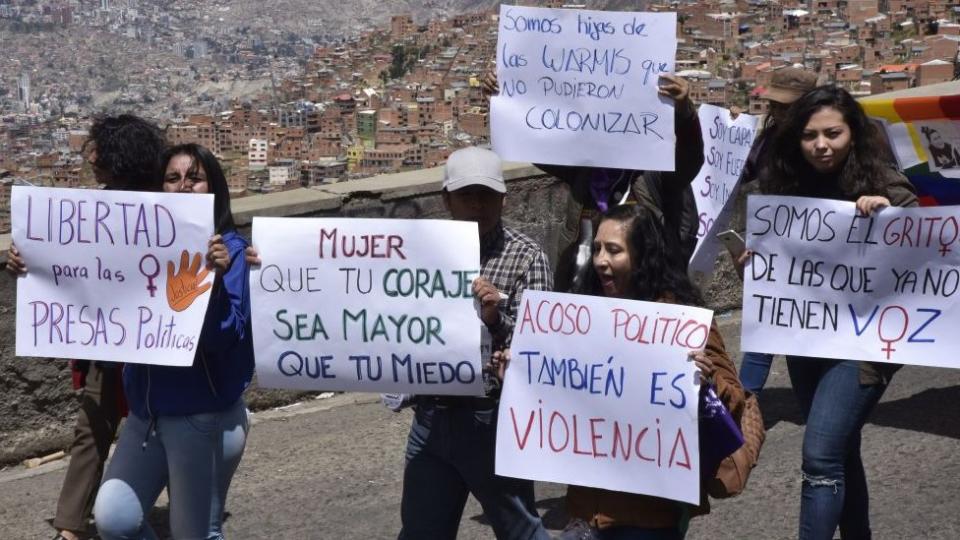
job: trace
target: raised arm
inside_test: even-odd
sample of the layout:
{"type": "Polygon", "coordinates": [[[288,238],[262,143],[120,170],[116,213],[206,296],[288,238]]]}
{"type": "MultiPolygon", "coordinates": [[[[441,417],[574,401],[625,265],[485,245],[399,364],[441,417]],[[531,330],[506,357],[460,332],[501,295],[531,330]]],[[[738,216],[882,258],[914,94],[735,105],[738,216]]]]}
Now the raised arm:
{"type": "Polygon", "coordinates": [[[246,242],[238,235],[234,234],[224,240],[231,260],[226,271],[216,277],[218,282],[211,297],[204,324],[201,346],[208,350],[222,350],[231,348],[246,337],[250,318],[249,266],[244,257],[246,242]]]}
{"type": "Polygon", "coordinates": [[[538,249],[532,255],[525,271],[521,275],[515,287],[510,293],[506,309],[500,309],[500,322],[490,329],[495,344],[502,343],[504,347],[509,347],[517,315],[520,305],[521,292],[528,289],[533,290],[549,291],[553,290],[553,278],[549,263],[545,254],[542,250],[538,249]]]}

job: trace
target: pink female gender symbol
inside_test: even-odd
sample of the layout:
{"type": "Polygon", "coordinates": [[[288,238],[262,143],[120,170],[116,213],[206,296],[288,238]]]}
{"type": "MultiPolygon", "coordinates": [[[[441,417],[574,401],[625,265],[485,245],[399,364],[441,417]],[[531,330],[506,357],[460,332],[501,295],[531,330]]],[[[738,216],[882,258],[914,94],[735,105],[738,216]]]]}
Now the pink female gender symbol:
{"type": "Polygon", "coordinates": [[[893,346],[893,344],[903,339],[907,331],[909,324],[909,316],[907,312],[903,307],[897,306],[887,306],[881,313],[877,326],[878,338],[887,345],[880,350],[886,353],[886,359],[890,361],[891,353],[897,350],[893,346]],[[899,336],[892,338],[885,338],[883,334],[883,323],[885,315],[890,310],[899,310],[903,316],[903,325],[899,336]]]}

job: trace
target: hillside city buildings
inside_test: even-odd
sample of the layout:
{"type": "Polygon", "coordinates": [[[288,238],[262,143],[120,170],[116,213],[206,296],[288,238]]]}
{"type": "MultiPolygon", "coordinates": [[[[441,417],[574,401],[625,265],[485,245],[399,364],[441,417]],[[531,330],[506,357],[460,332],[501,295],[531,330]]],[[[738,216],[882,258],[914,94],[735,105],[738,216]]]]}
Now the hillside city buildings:
{"type": "MultiPolygon", "coordinates": [[[[15,45],[0,65],[0,232],[9,231],[9,186],[19,182],[58,187],[94,187],[92,174],[80,153],[93,113],[129,111],[156,119],[166,130],[171,143],[197,142],[213,150],[223,161],[233,195],[239,196],[440,165],[455,148],[488,140],[489,114],[479,80],[493,65],[497,34],[497,11],[467,13],[430,20],[416,20],[409,14],[394,14],[386,24],[353,27],[351,37],[297,36],[292,33],[225,30],[210,22],[209,11],[226,14],[230,7],[197,5],[174,14],[161,12],[156,5],[132,1],[0,0],[0,43],[15,45]]],[[[797,63],[860,96],[954,80],[960,43],[960,0],[808,0],[800,3],[763,0],[659,1],[649,3],[647,10],[678,12],[677,72],[691,80],[694,101],[725,106],[738,105],[755,115],[765,113],[760,95],[776,70],[797,63]]]]}

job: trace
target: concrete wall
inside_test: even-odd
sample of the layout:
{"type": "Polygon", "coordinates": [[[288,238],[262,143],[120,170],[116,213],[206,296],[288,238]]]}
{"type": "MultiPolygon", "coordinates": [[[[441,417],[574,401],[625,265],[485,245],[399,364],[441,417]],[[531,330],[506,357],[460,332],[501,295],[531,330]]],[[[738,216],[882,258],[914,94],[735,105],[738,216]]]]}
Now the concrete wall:
{"type": "MultiPolygon", "coordinates": [[[[0,271],[0,465],[64,448],[69,445],[77,410],[77,403],[66,361],[53,359],[15,358],[14,353],[15,279],[0,271]]],[[[317,189],[301,189],[235,200],[233,204],[235,219],[242,232],[249,237],[253,216],[334,216],[412,218],[447,218],[440,194],[442,168],[420,171],[382,176],[334,184],[317,189]]],[[[508,164],[504,170],[509,183],[504,221],[541,242],[551,261],[556,261],[557,253],[573,240],[572,231],[578,219],[578,208],[571,202],[565,185],[526,164],[508,164]]],[[[723,255],[718,264],[718,273],[706,291],[711,307],[720,310],[738,308],[740,303],[740,283],[730,270],[728,257],[723,255]]],[[[250,408],[260,409],[289,403],[303,397],[303,393],[256,389],[256,384],[246,397],[250,408]]],[[[5,254],[9,244],[9,235],[0,237],[0,250],[5,254]]]]}
{"type": "MultiPolygon", "coordinates": [[[[77,402],[66,361],[53,359],[15,358],[15,303],[16,281],[4,272],[0,274],[0,465],[69,446],[77,410],[77,402]]],[[[355,217],[440,218],[447,217],[440,194],[442,168],[376,177],[326,186],[322,189],[302,189],[234,200],[234,214],[242,232],[249,237],[252,216],[351,216],[355,217]]],[[[566,187],[527,165],[509,165],[506,172],[509,184],[505,221],[543,243],[551,257],[555,258],[563,227],[564,213],[556,211],[567,203],[566,187]]],[[[288,403],[300,398],[304,394],[254,389],[246,395],[251,408],[264,408],[288,403]]],[[[0,238],[0,249],[5,254],[9,244],[9,234],[0,238]]]]}

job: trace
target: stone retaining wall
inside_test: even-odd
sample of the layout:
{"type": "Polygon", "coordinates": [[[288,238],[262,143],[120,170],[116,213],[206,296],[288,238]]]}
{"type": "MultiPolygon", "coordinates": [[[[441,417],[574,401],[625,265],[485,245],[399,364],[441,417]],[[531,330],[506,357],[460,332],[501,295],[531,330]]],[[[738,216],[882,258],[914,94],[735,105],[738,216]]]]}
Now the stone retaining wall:
{"type": "MultiPolygon", "coordinates": [[[[64,448],[70,443],[77,410],[77,402],[66,361],[50,359],[16,358],[14,354],[15,281],[3,271],[0,275],[0,465],[64,448]]],[[[249,236],[252,216],[335,216],[413,218],[447,218],[440,194],[442,169],[436,168],[333,184],[316,189],[301,189],[238,199],[233,202],[235,219],[243,234],[249,236]]],[[[574,239],[569,236],[578,216],[564,185],[528,164],[506,164],[505,173],[508,180],[505,221],[540,242],[552,261],[556,261],[557,253],[574,239]]],[[[723,255],[716,276],[705,292],[711,308],[723,310],[740,307],[740,283],[730,271],[728,257],[723,255]]],[[[255,384],[246,397],[251,409],[261,409],[289,403],[304,398],[304,393],[257,389],[255,384]]],[[[5,254],[9,244],[9,234],[0,237],[0,250],[5,254]]]]}

